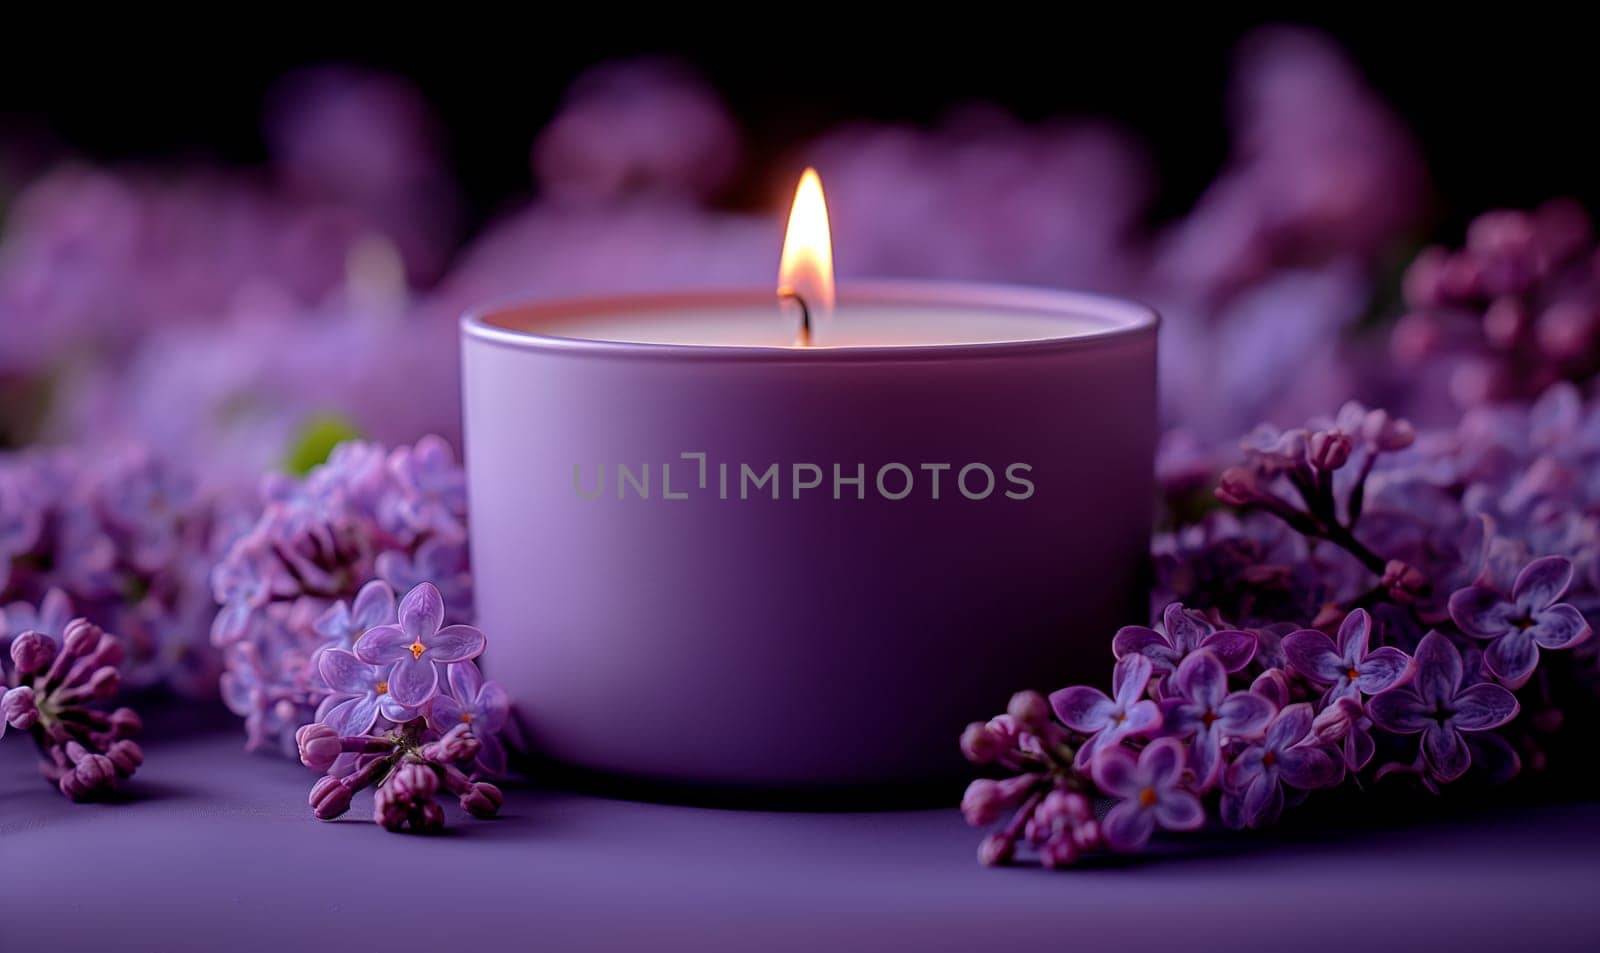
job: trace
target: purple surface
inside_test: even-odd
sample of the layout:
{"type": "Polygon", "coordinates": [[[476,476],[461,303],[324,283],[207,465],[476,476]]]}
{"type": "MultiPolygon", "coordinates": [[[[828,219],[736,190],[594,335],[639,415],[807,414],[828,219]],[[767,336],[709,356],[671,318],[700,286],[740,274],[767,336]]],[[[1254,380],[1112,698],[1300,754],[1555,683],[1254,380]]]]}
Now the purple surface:
{"type": "Polygon", "coordinates": [[[0,749],[0,950],[206,950],[380,949],[387,953],[415,950],[812,950],[822,948],[974,951],[1036,940],[1053,949],[1098,942],[1119,953],[1145,949],[1236,950],[1271,946],[1289,936],[1298,950],[1600,948],[1593,898],[1600,867],[1600,803],[1556,805],[1429,823],[1402,833],[1304,834],[1298,839],[1209,839],[1189,842],[1162,859],[1054,874],[1036,869],[983,870],[972,860],[977,838],[952,810],[870,814],[779,814],[672,807],[545,792],[513,791],[499,822],[473,822],[452,815],[450,834],[430,840],[386,834],[365,821],[370,799],[358,799],[355,820],[318,824],[303,805],[310,775],[291,763],[241,754],[235,732],[153,742],[126,804],[77,806],[64,802],[34,776],[24,739],[7,737],[0,749]]]}

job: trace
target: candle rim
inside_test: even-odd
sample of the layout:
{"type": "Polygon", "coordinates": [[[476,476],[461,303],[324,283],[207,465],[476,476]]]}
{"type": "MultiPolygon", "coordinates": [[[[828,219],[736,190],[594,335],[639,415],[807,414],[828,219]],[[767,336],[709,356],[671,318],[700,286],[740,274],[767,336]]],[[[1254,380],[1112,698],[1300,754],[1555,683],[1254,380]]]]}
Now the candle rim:
{"type": "Polygon", "coordinates": [[[648,342],[563,336],[512,327],[494,317],[515,313],[526,315],[596,313],[632,308],[673,309],[700,303],[722,306],[737,303],[757,303],[774,297],[769,289],[717,288],[542,299],[517,298],[469,310],[459,319],[463,335],[514,349],[599,356],[802,363],[901,360],[944,360],[963,357],[995,357],[1013,353],[1093,349],[1155,334],[1162,320],[1152,306],[1128,298],[1036,286],[896,279],[841,283],[841,298],[848,297],[850,304],[962,307],[993,307],[1009,311],[1105,322],[1104,328],[1025,340],[946,343],[829,345],[805,347],[760,344],[680,343],[648,342]]]}

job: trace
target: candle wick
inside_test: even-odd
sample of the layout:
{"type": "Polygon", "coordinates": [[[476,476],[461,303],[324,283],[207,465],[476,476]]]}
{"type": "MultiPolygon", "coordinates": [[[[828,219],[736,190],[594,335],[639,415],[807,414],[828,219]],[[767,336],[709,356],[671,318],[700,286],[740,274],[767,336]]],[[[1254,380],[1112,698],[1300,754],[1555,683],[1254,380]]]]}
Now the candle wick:
{"type": "Polygon", "coordinates": [[[795,290],[788,288],[784,288],[779,291],[779,300],[792,300],[799,306],[801,314],[801,321],[796,340],[798,346],[810,346],[812,342],[812,332],[810,310],[804,298],[795,290]]]}

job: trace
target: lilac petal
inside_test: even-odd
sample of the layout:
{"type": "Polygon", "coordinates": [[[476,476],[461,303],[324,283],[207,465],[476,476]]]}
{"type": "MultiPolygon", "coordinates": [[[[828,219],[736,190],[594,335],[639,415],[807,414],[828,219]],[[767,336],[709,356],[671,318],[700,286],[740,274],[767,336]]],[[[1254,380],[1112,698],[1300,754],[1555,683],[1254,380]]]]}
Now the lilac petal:
{"type": "Polygon", "coordinates": [[[1277,710],[1270,700],[1251,692],[1235,692],[1227,697],[1217,711],[1219,717],[1215,725],[1230,738],[1252,739],[1261,737],[1277,710]]]}
{"type": "Polygon", "coordinates": [[[213,620],[210,636],[212,645],[221,648],[225,647],[238,641],[243,638],[255,614],[249,604],[242,600],[235,600],[225,604],[213,620]]]}
{"type": "Polygon", "coordinates": [[[1302,702],[1288,706],[1282,709],[1267,730],[1265,744],[1268,749],[1279,750],[1287,748],[1299,742],[1310,732],[1314,719],[1311,704],[1302,702]]]}
{"type": "Polygon", "coordinates": [[[1367,654],[1370,641],[1371,617],[1364,609],[1356,609],[1346,616],[1338,629],[1337,646],[1339,655],[1349,663],[1361,658],[1367,654]]]}
{"type": "Polygon", "coordinates": [[[1138,763],[1138,772],[1144,784],[1159,789],[1171,788],[1179,784],[1185,764],[1185,753],[1183,744],[1172,737],[1154,741],[1141,752],[1138,763]]]}
{"type": "Polygon", "coordinates": [[[1501,682],[1514,689],[1523,686],[1531,676],[1538,663],[1538,647],[1528,631],[1513,631],[1490,643],[1484,654],[1484,660],[1488,668],[1501,682]]]}
{"type": "Polygon", "coordinates": [[[1209,649],[1193,652],[1179,665],[1174,681],[1178,694],[1201,704],[1208,708],[1216,708],[1227,694],[1227,674],[1222,663],[1209,649]]]}
{"type": "Polygon", "coordinates": [[[1526,612],[1536,612],[1552,605],[1566,592],[1572,581],[1574,569],[1570,560],[1561,556],[1547,556],[1530,562],[1517,576],[1512,593],[1515,603],[1526,612]]]}
{"type": "MultiPolygon", "coordinates": [[[[319,721],[335,730],[340,736],[350,736],[364,734],[373,726],[378,714],[378,703],[377,696],[369,692],[366,694],[348,698],[334,704],[326,710],[319,713],[319,721]]],[[[341,696],[329,696],[331,700],[341,696]]]]}
{"type": "Polygon", "coordinates": [[[1052,709],[1060,721],[1073,730],[1086,733],[1095,732],[1105,727],[1115,706],[1111,699],[1102,692],[1089,686],[1074,686],[1053,692],[1048,698],[1052,709]]]}
{"type": "Polygon", "coordinates": [[[1365,655],[1356,666],[1359,676],[1354,682],[1362,693],[1373,695],[1397,686],[1413,673],[1414,660],[1396,647],[1382,647],[1365,655]]]}
{"type": "Polygon", "coordinates": [[[344,601],[340,600],[327,608],[316,620],[313,625],[314,631],[325,639],[332,640],[341,640],[344,634],[350,627],[350,610],[344,601]]]}
{"type": "Polygon", "coordinates": [[[1447,705],[1454,696],[1462,679],[1463,667],[1459,652],[1446,636],[1433,630],[1425,636],[1418,646],[1415,656],[1416,671],[1414,685],[1422,701],[1437,706],[1447,705]]]}
{"type": "Polygon", "coordinates": [[[1240,807],[1240,815],[1243,822],[1253,828],[1268,826],[1276,820],[1281,813],[1283,806],[1283,792],[1276,779],[1263,773],[1255,777],[1245,790],[1240,807]]]}
{"type": "Polygon", "coordinates": [[[1180,656],[1185,656],[1198,647],[1203,639],[1212,633],[1213,628],[1185,610],[1180,603],[1172,603],[1164,610],[1163,621],[1170,644],[1180,656]]]}
{"type": "Polygon", "coordinates": [[[1307,790],[1330,786],[1342,778],[1342,761],[1334,757],[1326,747],[1319,745],[1300,745],[1281,752],[1278,759],[1279,774],[1284,783],[1296,788],[1307,790]]]}
{"type": "Polygon", "coordinates": [[[1287,679],[1282,670],[1274,669],[1269,669],[1257,677],[1250,686],[1251,693],[1259,695],[1269,701],[1277,708],[1286,707],[1289,697],[1289,687],[1287,679]]]}
{"type": "Polygon", "coordinates": [[[491,733],[477,735],[480,745],[480,751],[476,762],[489,777],[496,777],[504,775],[507,765],[507,753],[497,736],[491,733]]]}
{"type": "Polygon", "coordinates": [[[426,657],[440,663],[453,663],[475,658],[484,651],[486,640],[482,632],[475,627],[466,625],[451,625],[439,630],[426,640],[426,657]]]}
{"type": "Polygon", "coordinates": [[[351,622],[358,628],[363,630],[391,622],[395,619],[395,595],[389,585],[381,580],[373,580],[364,585],[357,594],[350,612],[351,622]]]}
{"type": "Polygon", "coordinates": [[[1190,743],[1189,754],[1189,767],[1195,777],[1195,787],[1202,792],[1209,790],[1215,785],[1221,772],[1222,764],[1220,743],[1216,732],[1211,730],[1202,730],[1196,734],[1190,743]]]}
{"type": "Polygon", "coordinates": [[[1185,790],[1166,790],[1153,809],[1154,820],[1163,828],[1178,831],[1199,829],[1205,822],[1205,813],[1198,798],[1185,790]]]}
{"type": "Polygon", "coordinates": [[[1118,660],[1113,670],[1112,685],[1113,689],[1112,696],[1126,708],[1144,694],[1152,673],[1152,665],[1149,659],[1141,655],[1129,655],[1118,660]]]}
{"type": "Polygon", "coordinates": [[[1515,610],[1500,593],[1486,587],[1474,586],[1454,591],[1448,601],[1448,612],[1462,632],[1471,637],[1482,639],[1495,638],[1512,628],[1511,617],[1515,610]]]}
{"type": "Polygon", "coordinates": [[[356,657],[370,664],[394,663],[415,658],[411,647],[413,640],[397,625],[381,625],[368,630],[355,642],[354,651],[356,657]]]}
{"type": "Polygon", "coordinates": [[[1090,772],[1093,779],[1102,792],[1108,796],[1130,798],[1138,794],[1139,790],[1137,761],[1129,751],[1121,747],[1113,746],[1104,748],[1097,752],[1090,763],[1090,772]]]}
{"type": "Polygon", "coordinates": [[[510,707],[509,697],[497,682],[486,682],[476,697],[476,704],[479,721],[475,723],[475,728],[482,740],[489,735],[499,732],[504,726],[509,715],[510,707]]]}
{"type": "Polygon", "coordinates": [[[1154,672],[1165,674],[1173,671],[1180,657],[1178,652],[1174,650],[1163,635],[1149,628],[1140,626],[1128,626],[1118,631],[1113,641],[1113,653],[1119,660],[1132,655],[1141,655],[1150,660],[1154,672]]]}
{"type": "Polygon", "coordinates": [[[465,662],[449,666],[447,674],[450,693],[458,700],[464,703],[470,703],[476,698],[484,683],[481,671],[475,663],[465,662]]]}
{"type": "Polygon", "coordinates": [[[1164,699],[1160,703],[1163,729],[1165,733],[1173,737],[1184,737],[1204,731],[1203,716],[1209,706],[1198,704],[1181,697],[1164,699]]]}
{"type": "Polygon", "coordinates": [[[379,713],[385,718],[397,724],[402,724],[417,717],[418,712],[415,708],[407,707],[395,700],[391,694],[386,693],[379,696],[379,713]]]}
{"type": "Polygon", "coordinates": [[[462,705],[449,695],[442,694],[433,698],[429,705],[426,716],[429,727],[435,731],[442,733],[447,732],[467,720],[464,716],[467,714],[462,705]]]}
{"type": "Polygon", "coordinates": [[[1155,820],[1152,811],[1143,807],[1134,798],[1122,802],[1112,809],[1101,822],[1101,832],[1106,843],[1111,849],[1119,851],[1136,851],[1147,844],[1154,830],[1155,820]]]}
{"type": "Polygon", "coordinates": [[[1215,652],[1227,672],[1237,672],[1250,662],[1257,652],[1258,646],[1257,638],[1253,634],[1240,630],[1223,630],[1208,635],[1201,641],[1200,646],[1215,652]]]}
{"type": "Polygon", "coordinates": [[[1126,710],[1125,718],[1117,730],[1119,736],[1135,736],[1144,734],[1159,728],[1162,723],[1160,707],[1156,702],[1147,699],[1134,704],[1126,710]]]}
{"type": "Polygon", "coordinates": [[[328,649],[318,654],[317,669],[323,680],[332,692],[359,695],[371,694],[378,679],[377,672],[373,666],[362,661],[350,652],[340,649],[328,649]]]}
{"type": "Polygon", "coordinates": [[[409,708],[420,708],[434,696],[438,685],[438,671],[433,663],[425,659],[413,659],[408,652],[407,658],[394,664],[389,673],[388,682],[389,692],[397,703],[409,708]]]}
{"type": "Polygon", "coordinates": [[[1258,745],[1244,750],[1224,771],[1224,787],[1237,791],[1243,790],[1254,778],[1265,773],[1263,758],[1265,752],[1258,745]]]}
{"type": "Polygon", "coordinates": [[[1451,724],[1459,730],[1477,732],[1496,728],[1512,720],[1519,712],[1519,703],[1511,692],[1500,686],[1489,683],[1483,683],[1468,687],[1455,697],[1451,724]]]}
{"type": "Polygon", "coordinates": [[[438,631],[444,617],[444,608],[442,598],[437,588],[432,583],[421,583],[411,590],[400,603],[398,612],[399,626],[408,637],[408,642],[422,641],[427,642],[429,637],[438,631]]]}
{"type": "Polygon", "coordinates": [[[1583,641],[1590,633],[1590,627],[1581,612],[1570,604],[1557,604],[1537,613],[1534,618],[1535,624],[1527,632],[1540,647],[1555,650],[1568,648],[1583,641]]]}
{"type": "Polygon", "coordinates": [[[1290,668],[1317,684],[1324,685],[1335,682],[1346,674],[1347,665],[1336,649],[1333,641],[1324,633],[1311,629],[1304,629],[1292,633],[1283,639],[1282,648],[1290,668]]]}
{"type": "Polygon", "coordinates": [[[1374,722],[1386,730],[1401,734],[1413,734],[1435,723],[1432,716],[1434,709],[1411,688],[1405,687],[1385,692],[1374,697],[1368,702],[1368,711],[1374,722]]]}
{"type": "Polygon", "coordinates": [[[1449,782],[1461,777],[1471,765],[1470,754],[1460,733],[1450,726],[1437,724],[1424,732],[1422,738],[1422,751],[1433,773],[1440,781],[1449,782]]]}
{"type": "Polygon", "coordinates": [[[1373,758],[1376,748],[1375,741],[1368,732],[1352,728],[1346,735],[1343,744],[1343,754],[1346,766],[1351,771],[1358,771],[1365,767],[1373,758]]]}

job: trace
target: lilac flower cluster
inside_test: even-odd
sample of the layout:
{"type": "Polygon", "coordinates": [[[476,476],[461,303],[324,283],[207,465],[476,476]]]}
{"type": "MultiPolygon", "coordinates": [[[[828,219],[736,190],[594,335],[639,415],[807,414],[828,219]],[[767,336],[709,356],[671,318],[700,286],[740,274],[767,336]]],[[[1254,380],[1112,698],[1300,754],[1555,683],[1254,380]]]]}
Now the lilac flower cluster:
{"type": "Polygon", "coordinates": [[[21,632],[34,628],[60,635],[69,603],[86,617],[120,635],[127,655],[123,679],[136,689],[163,686],[187,697],[214,698],[221,659],[205,639],[213,610],[206,581],[211,564],[237,526],[237,512],[217,496],[203,491],[188,472],[172,466],[140,448],[98,450],[62,449],[0,453],[0,648],[21,632]]]}
{"type": "Polygon", "coordinates": [[[1046,696],[1019,692],[1003,716],[969,726],[961,740],[966,757],[1010,776],[973,782],[961,806],[970,824],[987,827],[1011,817],[979,847],[984,863],[1012,860],[1025,846],[1046,866],[1064,866],[1089,850],[1140,850],[1157,830],[1191,831],[1213,818],[1230,827],[1264,827],[1316,790],[1406,777],[1434,793],[1471,775],[1499,782],[1540,761],[1563,711],[1594,702],[1600,679],[1592,631],[1600,610],[1596,540],[1600,538],[1600,402],[1584,403],[1571,385],[1557,385],[1532,404],[1470,413],[1456,430],[1418,433],[1405,421],[1355,403],[1297,430],[1262,427],[1243,440],[1241,462],[1221,474],[1215,496],[1233,511],[1212,513],[1155,541],[1162,605],[1156,625],[1124,627],[1113,640],[1112,692],[1076,685],[1046,696]]]}
{"type": "Polygon", "coordinates": [[[141,730],[142,722],[135,711],[124,706],[108,712],[96,707],[118,694],[125,655],[122,641],[82,617],[63,619],[71,610],[61,592],[53,590],[46,606],[30,618],[30,624],[12,638],[9,645],[10,675],[0,659],[0,735],[10,728],[29,733],[41,754],[40,773],[65,796],[75,801],[103,798],[136,771],[143,761],[142,749],[133,739],[141,730]]]}
{"type": "MultiPolygon", "coordinates": [[[[457,797],[463,810],[478,818],[494,817],[504,799],[498,787],[480,778],[504,772],[506,758],[499,736],[508,718],[509,702],[497,684],[485,681],[473,660],[485,649],[482,632],[468,625],[443,625],[445,607],[437,588],[423,582],[402,599],[395,622],[371,625],[353,641],[353,651],[328,645],[316,655],[316,665],[330,691],[311,722],[296,729],[295,742],[301,763],[324,774],[312,788],[309,800],[315,816],[326,821],[346,813],[356,792],[375,784],[374,820],[390,831],[434,832],[443,826],[445,814],[435,798],[441,789],[457,797]]],[[[385,599],[393,616],[393,595],[381,581],[364,588],[368,607],[385,599]]]]}
{"type": "MultiPolygon", "coordinates": [[[[455,634],[454,624],[470,621],[471,585],[466,546],[466,499],[464,475],[447,442],[431,436],[390,451],[366,442],[345,442],[302,480],[269,475],[262,488],[263,511],[256,523],[233,542],[210,576],[218,611],[211,629],[211,640],[223,652],[222,694],[230,709],[245,718],[248,748],[294,751],[294,735],[333,695],[350,695],[359,665],[400,664],[416,643],[386,645],[387,655],[360,660],[349,655],[363,639],[395,620],[394,594],[426,583],[443,593],[443,632],[455,634]]],[[[428,648],[414,666],[399,668],[394,697],[368,701],[343,717],[357,720],[378,710],[376,702],[413,710],[433,694],[431,660],[456,661],[464,646],[451,643],[428,648]]]]}
{"type": "Polygon", "coordinates": [[[1509,209],[1484,213],[1471,223],[1462,249],[1429,248],[1416,258],[1405,275],[1404,294],[1410,311],[1393,327],[1391,349],[1403,373],[1431,368],[1446,375],[1442,385],[1460,406],[1470,407],[1494,401],[1531,398],[1559,380],[1582,381],[1600,371],[1600,272],[1594,265],[1600,253],[1587,212],[1574,201],[1554,200],[1530,212],[1509,209]]]}

